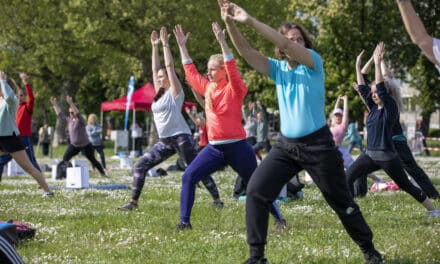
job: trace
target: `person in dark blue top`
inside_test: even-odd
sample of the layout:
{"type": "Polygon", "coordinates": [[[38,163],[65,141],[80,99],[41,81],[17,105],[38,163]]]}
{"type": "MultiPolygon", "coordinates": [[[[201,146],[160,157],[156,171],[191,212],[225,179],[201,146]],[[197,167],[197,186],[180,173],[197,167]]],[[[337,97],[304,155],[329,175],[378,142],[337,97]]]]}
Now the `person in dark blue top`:
{"type": "Polygon", "coordinates": [[[371,84],[371,89],[366,85],[360,69],[360,66],[363,50],[359,55],[356,61],[356,69],[358,85],[358,90],[367,106],[370,110],[366,120],[367,134],[367,150],[359,156],[346,172],[349,187],[353,186],[353,182],[360,177],[377,170],[382,169],[390,176],[399,187],[412,196],[424,206],[428,211],[427,216],[435,218],[440,217],[440,210],[435,208],[433,204],[423,191],[412,184],[408,179],[405,172],[402,167],[402,163],[397,154],[392,138],[394,125],[399,122],[399,113],[397,105],[393,98],[388,93],[380,67],[384,52],[384,45],[382,42],[377,45],[373,55],[375,67],[375,84],[371,84]]]}
{"type": "MultiPolygon", "coordinates": [[[[432,199],[440,199],[439,193],[428,176],[424,171],[417,163],[408,145],[406,136],[404,134],[400,122],[395,122],[392,132],[392,139],[398,155],[401,160],[404,169],[415,181],[427,196],[432,199]]],[[[383,60],[381,61],[381,70],[385,81],[388,85],[388,91],[390,95],[396,102],[399,112],[403,105],[402,99],[399,86],[395,81],[391,72],[383,60]]],[[[365,82],[369,86],[367,75],[371,67],[373,61],[372,57],[364,66],[361,71],[365,82]]]]}

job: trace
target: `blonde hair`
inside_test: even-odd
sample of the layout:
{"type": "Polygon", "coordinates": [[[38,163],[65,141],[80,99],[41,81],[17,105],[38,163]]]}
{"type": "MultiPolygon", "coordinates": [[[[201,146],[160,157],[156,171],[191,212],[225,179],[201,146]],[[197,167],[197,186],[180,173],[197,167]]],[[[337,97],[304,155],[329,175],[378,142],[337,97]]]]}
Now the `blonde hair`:
{"type": "Polygon", "coordinates": [[[87,125],[88,123],[88,125],[92,125],[96,124],[96,114],[90,114],[88,117],[87,125]],[[93,121],[94,118],[94,123],[93,121]]]}
{"type": "MultiPolygon", "coordinates": [[[[212,107],[212,99],[211,97],[213,92],[217,86],[217,83],[213,82],[210,82],[206,88],[205,95],[205,106],[209,109],[213,108],[212,107]]],[[[224,67],[224,62],[223,55],[221,54],[215,54],[210,56],[208,64],[211,61],[217,64],[219,68],[220,67],[224,67]]]]}

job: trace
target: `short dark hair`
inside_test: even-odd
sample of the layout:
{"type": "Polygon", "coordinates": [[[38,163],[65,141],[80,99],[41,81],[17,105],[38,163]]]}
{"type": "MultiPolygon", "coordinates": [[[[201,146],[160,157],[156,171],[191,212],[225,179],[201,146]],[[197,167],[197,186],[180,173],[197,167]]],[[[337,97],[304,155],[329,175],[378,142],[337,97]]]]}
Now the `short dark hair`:
{"type": "MultiPolygon", "coordinates": [[[[299,24],[294,22],[283,22],[278,29],[278,32],[284,35],[290,30],[293,29],[298,29],[300,32],[303,38],[305,43],[305,47],[309,49],[312,49],[313,47],[311,39],[302,25],[299,24]]],[[[275,49],[275,55],[278,57],[285,59],[286,57],[283,51],[281,51],[277,46],[275,49]]]]}

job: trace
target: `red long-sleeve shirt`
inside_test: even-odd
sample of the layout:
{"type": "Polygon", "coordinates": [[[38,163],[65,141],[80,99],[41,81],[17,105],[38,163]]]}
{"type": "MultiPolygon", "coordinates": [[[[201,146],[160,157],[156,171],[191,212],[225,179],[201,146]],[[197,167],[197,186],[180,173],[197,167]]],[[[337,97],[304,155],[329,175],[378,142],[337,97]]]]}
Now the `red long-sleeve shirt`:
{"type": "Polygon", "coordinates": [[[25,86],[27,97],[28,95],[28,100],[19,104],[16,115],[16,123],[18,127],[20,134],[20,136],[32,136],[32,131],[31,127],[32,117],[34,105],[34,96],[32,90],[32,88],[30,84],[26,84],[25,86]]]}
{"type": "MultiPolygon", "coordinates": [[[[209,140],[246,139],[246,134],[242,124],[242,115],[241,110],[244,98],[247,93],[247,88],[240,76],[234,59],[225,62],[225,67],[229,82],[225,81],[218,83],[211,96],[212,106],[211,108],[205,107],[206,117],[206,123],[209,140]]],[[[200,74],[193,63],[189,63],[184,65],[186,79],[191,86],[200,94],[204,97],[208,84],[210,83],[208,79],[200,74]]]]}

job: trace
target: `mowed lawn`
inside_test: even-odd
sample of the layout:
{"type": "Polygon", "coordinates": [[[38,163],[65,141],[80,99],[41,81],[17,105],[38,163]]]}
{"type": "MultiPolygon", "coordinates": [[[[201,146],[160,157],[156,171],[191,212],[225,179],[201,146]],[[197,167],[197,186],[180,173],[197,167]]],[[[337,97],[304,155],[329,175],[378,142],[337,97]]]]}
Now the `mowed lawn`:
{"type": "MultiPolygon", "coordinates": [[[[192,215],[192,230],[178,231],[174,229],[179,219],[179,201],[181,172],[172,172],[163,177],[148,177],[140,201],[139,210],[130,212],[116,210],[130,198],[131,189],[115,190],[91,189],[72,190],[64,188],[64,181],[52,181],[49,172],[45,174],[49,185],[55,187],[54,199],[43,199],[36,183],[31,177],[3,177],[0,187],[0,219],[12,219],[27,222],[37,228],[36,237],[22,243],[16,248],[26,263],[242,263],[248,256],[244,215],[245,202],[231,199],[236,173],[228,168],[213,175],[226,207],[222,209],[213,209],[211,196],[204,188],[197,188],[196,199],[192,215]]],[[[318,189],[312,183],[304,189],[304,200],[279,204],[289,226],[283,231],[276,230],[271,218],[270,223],[267,251],[268,263],[364,263],[361,252],[348,236],[336,216],[324,201],[318,189]]],[[[400,264],[425,263],[440,263],[440,219],[428,219],[424,208],[408,194],[401,192],[370,192],[366,197],[357,200],[374,233],[374,241],[378,250],[384,254],[386,263],[400,264]]],[[[119,163],[108,155],[107,160],[111,169],[109,179],[102,178],[96,173],[91,173],[90,185],[121,184],[131,185],[131,174],[129,170],[116,169],[119,163]]],[[[436,188],[440,188],[439,160],[432,159],[422,163],[433,178],[436,188]]],[[[173,157],[158,167],[166,168],[178,159],[173,157]]],[[[51,164],[51,160],[47,158],[39,158],[40,164],[51,164]]],[[[440,201],[435,201],[435,206],[440,207],[440,201]]]]}

